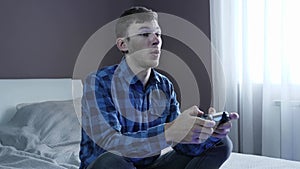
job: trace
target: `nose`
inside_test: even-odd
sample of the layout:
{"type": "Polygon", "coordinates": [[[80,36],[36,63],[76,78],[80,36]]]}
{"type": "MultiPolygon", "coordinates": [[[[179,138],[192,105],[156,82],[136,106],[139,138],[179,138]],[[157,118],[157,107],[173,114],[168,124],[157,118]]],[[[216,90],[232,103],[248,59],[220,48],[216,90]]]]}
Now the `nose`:
{"type": "Polygon", "coordinates": [[[158,34],[154,33],[152,34],[151,35],[151,40],[152,46],[156,46],[160,44],[161,42],[161,36],[158,34]]]}

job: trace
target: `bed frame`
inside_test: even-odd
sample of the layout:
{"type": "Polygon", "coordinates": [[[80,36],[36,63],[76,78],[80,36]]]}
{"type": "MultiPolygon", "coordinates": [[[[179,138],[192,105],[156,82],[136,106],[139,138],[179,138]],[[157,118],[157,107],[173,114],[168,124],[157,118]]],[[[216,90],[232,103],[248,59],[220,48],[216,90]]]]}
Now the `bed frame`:
{"type": "Polygon", "coordinates": [[[23,103],[28,103],[45,101],[54,100],[65,100],[77,98],[82,96],[82,85],[81,80],[74,80],[67,78],[62,79],[0,79],[0,125],[5,123],[12,118],[16,111],[16,105],[23,103]]]}

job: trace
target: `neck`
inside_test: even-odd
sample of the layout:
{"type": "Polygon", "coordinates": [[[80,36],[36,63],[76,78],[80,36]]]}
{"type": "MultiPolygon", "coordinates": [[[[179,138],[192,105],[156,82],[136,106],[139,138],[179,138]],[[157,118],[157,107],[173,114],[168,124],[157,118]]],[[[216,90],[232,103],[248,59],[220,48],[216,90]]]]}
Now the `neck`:
{"type": "Polygon", "coordinates": [[[144,87],[146,86],[148,81],[149,81],[151,70],[150,68],[149,71],[143,71],[137,74],[138,79],[141,81],[144,87]]]}
{"type": "Polygon", "coordinates": [[[133,63],[132,60],[126,58],[129,58],[127,57],[125,58],[128,65],[131,70],[138,78],[142,83],[144,87],[145,87],[150,77],[151,72],[151,68],[146,68],[140,67],[133,63]]]}

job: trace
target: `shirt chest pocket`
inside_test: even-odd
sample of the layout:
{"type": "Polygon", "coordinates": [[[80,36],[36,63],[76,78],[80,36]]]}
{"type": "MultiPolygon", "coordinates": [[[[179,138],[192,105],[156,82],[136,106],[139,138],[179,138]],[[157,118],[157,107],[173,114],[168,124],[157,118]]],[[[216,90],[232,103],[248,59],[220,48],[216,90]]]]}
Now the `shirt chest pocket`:
{"type": "Polygon", "coordinates": [[[160,90],[153,90],[149,96],[149,106],[148,113],[150,122],[151,121],[153,121],[159,118],[166,118],[166,115],[167,117],[169,113],[170,103],[169,99],[165,93],[160,90]]]}

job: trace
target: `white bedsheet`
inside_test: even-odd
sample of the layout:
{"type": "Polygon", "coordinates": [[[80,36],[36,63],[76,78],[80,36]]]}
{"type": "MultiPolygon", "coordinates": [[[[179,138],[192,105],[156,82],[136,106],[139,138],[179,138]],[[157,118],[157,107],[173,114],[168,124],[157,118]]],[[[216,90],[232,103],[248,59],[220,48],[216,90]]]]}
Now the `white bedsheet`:
{"type": "Polygon", "coordinates": [[[275,158],[271,158],[269,157],[252,155],[236,153],[232,153],[230,157],[223,165],[220,169],[300,169],[300,162],[293,161],[275,158]]]}

